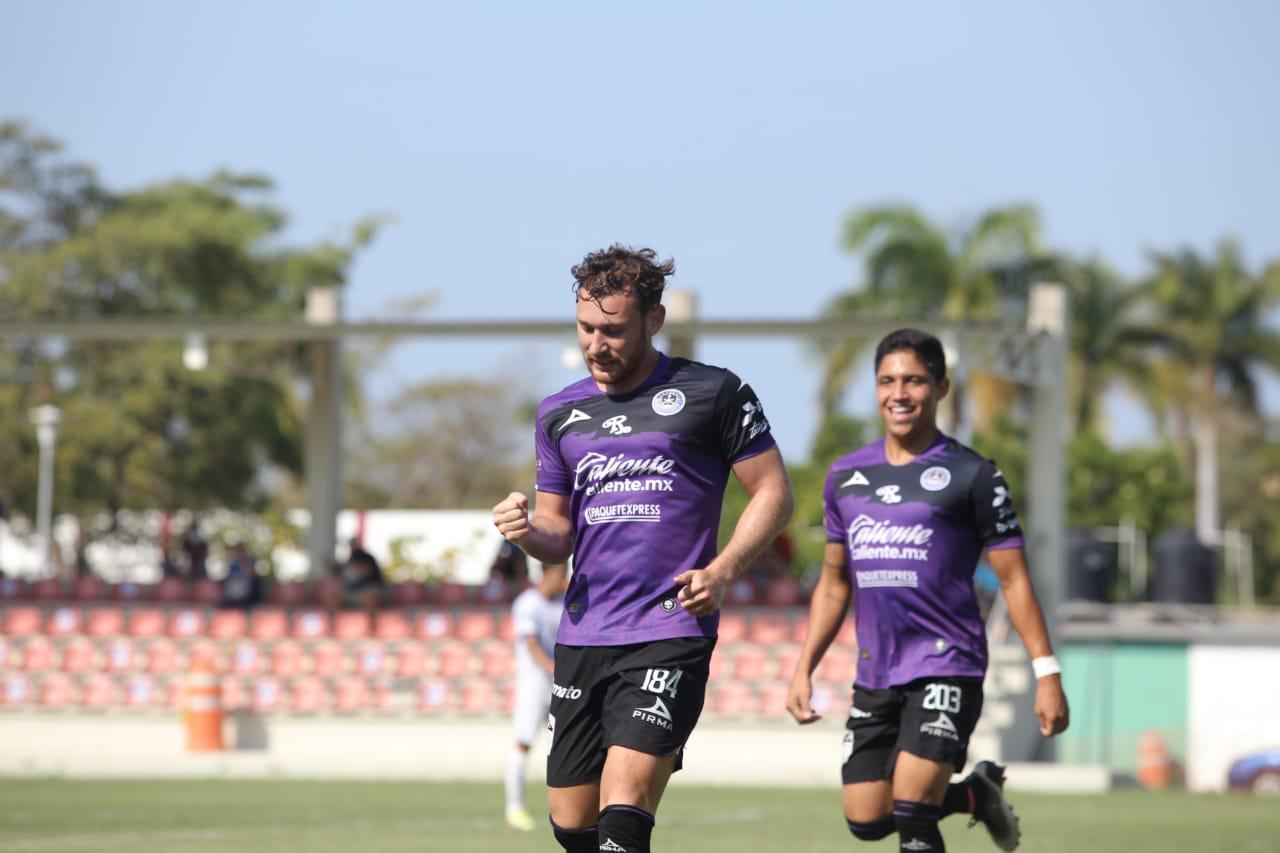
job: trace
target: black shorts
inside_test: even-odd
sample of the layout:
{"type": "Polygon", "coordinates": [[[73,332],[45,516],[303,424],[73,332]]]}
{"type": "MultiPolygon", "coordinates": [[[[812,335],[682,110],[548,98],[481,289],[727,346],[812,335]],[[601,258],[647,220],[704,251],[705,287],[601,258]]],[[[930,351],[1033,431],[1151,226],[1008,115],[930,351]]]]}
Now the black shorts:
{"type": "Polygon", "coordinates": [[[618,745],[657,756],[676,756],[679,770],[681,752],[702,711],[715,638],[674,639],[618,646],[568,646],[557,644],[549,723],[552,736],[547,768],[547,784],[552,787],[567,787],[599,780],[608,747],[618,745]]]}
{"type": "Polygon", "coordinates": [[[982,679],[958,677],[921,678],[905,685],[876,690],[854,684],[853,701],[844,736],[842,776],[844,784],[891,778],[898,752],[904,751],[923,758],[952,763],[958,772],[966,762],[969,739],[979,718],[983,702],[982,679]]]}

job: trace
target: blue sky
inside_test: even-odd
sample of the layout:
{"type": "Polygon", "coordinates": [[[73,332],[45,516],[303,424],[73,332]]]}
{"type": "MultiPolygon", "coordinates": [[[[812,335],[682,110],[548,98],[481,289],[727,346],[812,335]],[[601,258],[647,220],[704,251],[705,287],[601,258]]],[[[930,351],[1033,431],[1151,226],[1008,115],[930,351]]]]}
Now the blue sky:
{"type": "MultiPolygon", "coordinates": [[[[1186,244],[1205,250],[1226,234],[1240,238],[1252,263],[1280,255],[1280,115],[1274,90],[1280,77],[1280,4],[1261,2],[901,3],[561,3],[551,4],[40,2],[8,0],[0,36],[0,116],[24,118],[123,187],[226,167],[271,175],[292,218],[291,240],[338,237],[362,215],[388,212],[397,218],[357,263],[346,299],[350,317],[389,317],[397,300],[435,293],[434,317],[566,317],[566,345],[571,341],[568,267],[586,251],[617,241],[651,246],[677,260],[677,284],[697,290],[705,317],[813,317],[832,294],[858,281],[858,262],[836,246],[842,216],[861,205],[903,200],[953,224],[994,205],[1026,200],[1040,207],[1047,245],[1105,257],[1127,273],[1139,271],[1145,249],[1186,244]]],[[[560,344],[492,341],[402,346],[369,389],[377,397],[422,377],[461,370],[510,378],[523,392],[547,393],[577,377],[559,364],[560,344]]],[[[699,357],[732,367],[756,386],[787,454],[804,455],[815,423],[817,368],[799,343],[707,341],[699,357]]]]}

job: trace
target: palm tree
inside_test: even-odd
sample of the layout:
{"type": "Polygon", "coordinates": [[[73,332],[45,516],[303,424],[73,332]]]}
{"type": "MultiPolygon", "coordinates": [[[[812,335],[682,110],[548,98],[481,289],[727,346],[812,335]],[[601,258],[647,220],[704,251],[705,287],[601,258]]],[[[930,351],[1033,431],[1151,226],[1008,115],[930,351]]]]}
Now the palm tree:
{"type": "MultiPolygon", "coordinates": [[[[952,234],[910,206],[886,205],[853,212],[845,222],[841,243],[847,251],[865,254],[866,280],[859,289],[836,296],[826,310],[833,317],[919,317],[925,320],[991,319],[1021,314],[1034,270],[1051,262],[1039,249],[1037,212],[1025,204],[988,210],[971,225],[952,234]]],[[[857,358],[867,342],[843,340],[827,354],[821,401],[828,410],[836,407],[845,394],[857,358]]],[[[1008,405],[1009,386],[991,376],[974,377],[973,390],[982,418],[990,418],[1008,405]]]]}
{"type": "Polygon", "coordinates": [[[1166,378],[1171,377],[1180,390],[1179,415],[1190,424],[1195,453],[1197,533],[1203,541],[1215,542],[1220,528],[1217,444],[1224,411],[1257,412],[1257,371],[1264,368],[1280,374],[1280,333],[1267,325],[1267,318],[1280,302],[1280,261],[1271,263],[1262,273],[1254,275],[1246,268],[1239,248],[1231,239],[1220,243],[1213,258],[1205,259],[1190,249],[1151,255],[1155,270],[1148,283],[1158,312],[1158,345],[1167,360],[1166,378]]]}

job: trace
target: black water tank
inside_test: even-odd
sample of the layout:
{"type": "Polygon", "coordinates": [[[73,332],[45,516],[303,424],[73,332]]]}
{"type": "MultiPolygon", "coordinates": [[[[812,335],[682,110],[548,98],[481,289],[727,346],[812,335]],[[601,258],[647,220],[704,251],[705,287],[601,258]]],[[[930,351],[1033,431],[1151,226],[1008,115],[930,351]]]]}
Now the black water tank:
{"type": "Polygon", "coordinates": [[[1154,572],[1151,588],[1151,601],[1162,603],[1199,604],[1215,604],[1216,558],[1214,551],[1199,540],[1193,531],[1185,529],[1173,529],[1157,537],[1153,550],[1154,572]]]}
{"type": "Polygon", "coordinates": [[[1109,601],[1115,573],[1114,549],[1098,541],[1089,530],[1072,529],[1067,533],[1067,565],[1066,600],[1104,602],[1109,601]]]}

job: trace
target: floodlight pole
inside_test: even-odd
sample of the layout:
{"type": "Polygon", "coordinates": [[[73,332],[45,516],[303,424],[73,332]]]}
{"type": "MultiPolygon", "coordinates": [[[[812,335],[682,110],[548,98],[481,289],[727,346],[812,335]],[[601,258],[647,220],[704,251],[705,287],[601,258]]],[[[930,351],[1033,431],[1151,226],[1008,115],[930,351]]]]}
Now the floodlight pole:
{"type": "MultiPolygon", "coordinates": [[[[311,578],[325,577],[336,554],[336,519],[339,511],[342,468],[341,435],[342,376],[341,367],[341,337],[314,339],[309,345],[311,364],[311,396],[305,432],[304,475],[306,479],[310,519],[308,533],[309,574],[311,578]]],[[[341,299],[336,287],[312,288],[307,294],[306,318],[309,325],[330,326],[341,322],[341,299]]]]}
{"type": "Polygon", "coordinates": [[[54,567],[52,556],[52,505],[54,470],[54,456],[58,429],[61,419],[59,409],[52,405],[45,404],[32,409],[30,413],[31,422],[35,426],[39,453],[37,508],[37,534],[40,542],[42,567],[46,575],[52,576],[54,567]]]}

